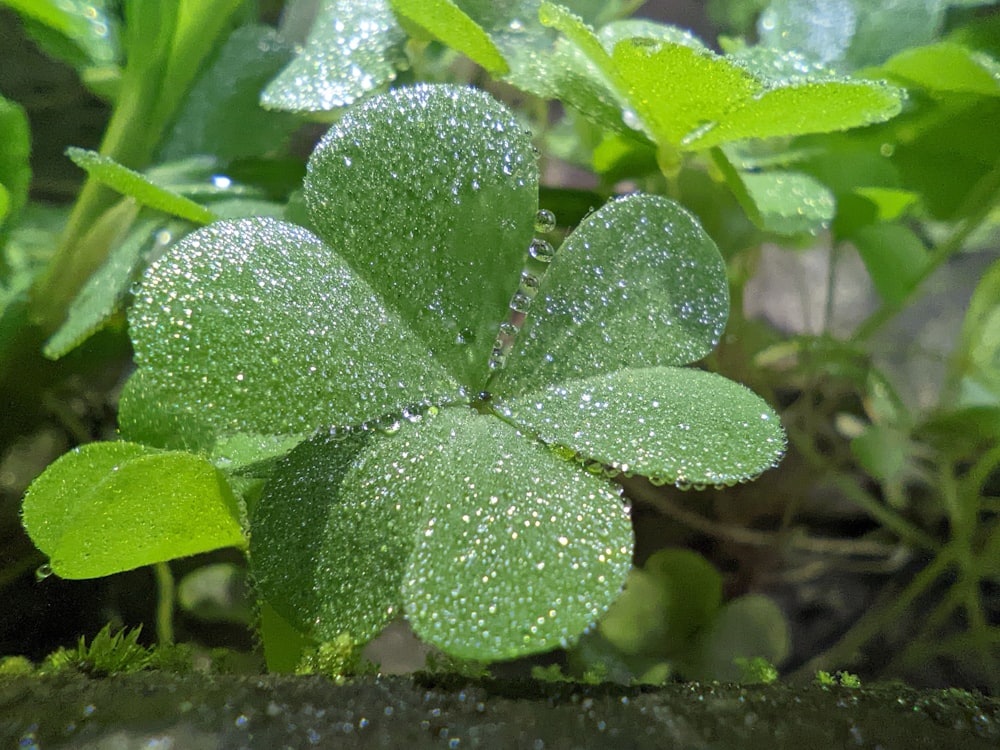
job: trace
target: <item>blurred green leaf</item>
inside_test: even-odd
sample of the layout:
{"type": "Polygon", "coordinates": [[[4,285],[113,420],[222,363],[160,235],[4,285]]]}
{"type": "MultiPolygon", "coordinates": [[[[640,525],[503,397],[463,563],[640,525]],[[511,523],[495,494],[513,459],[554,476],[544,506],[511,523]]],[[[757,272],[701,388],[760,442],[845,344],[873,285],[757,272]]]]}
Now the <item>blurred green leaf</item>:
{"type": "Polygon", "coordinates": [[[458,6],[450,0],[390,0],[394,10],[419,26],[436,38],[454,49],[461,52],[495,76],[501,76],[509,72],[509,67],[502,54],[483,29],[458,6]]]}
{"type": "Polygon", "coordinates": [[[274,30],[264,26],[245,26],[235,30],[221,48],[216,58],[191,89],[160,151],[160,161],[169,161],[193,154],[210,154],[225,161],[246,157],[254,157],[279,151],[300,122],[293,115],[263,110],[259,102],[261,90],[293,56],[293,47],[282,41],[274,30]]]}
{"type": "Polygon", "coordinates": [[[115,66],[120,56],[118,23],[114,11],[114,3],[107,0],[0,0],[0,4],[6,5],[18,13],[26,23],[26,27],[46,52],[85,73],[87,68],[98,68],[115,66]]]}
{"type": "Polygon", "coordinates": [[[110,158],[86,149],[71,147],[67,150],[67,155],[91,176],[126,196],[134,198],[138,203],[188,220],[198,224],[206,224],[215,220],[216,216],[202,206],[182,196],[155,183],[148,178],[116,162],[110,158]]]}
{"type": "Polygon", "coordinates": [[[990,56],[950,42],[939,42],[935,44],[905,50],[894,56],[878,69],[878,73],[892,78],[909,87],[917,87],[933,92],[959,92],[994,97],[1000,96],[1000,64],[990,56]]]}
{"type": "Polygon", "coordinates": [[[401,49],[406,36],[394,15],[389,0],[322,0],[320,7],[302,52],[266,87],[261,96],[261,103],[265,108],[301,112],[321,112],[340,108],[393,81],[396,75],[395,64],[403,59],[401,49]]]}
{"type": "Polygon", "coordinates": [[[173,452],[163,453],[133,443],[107,442],[88,444],[61,457],[31,484],[25,497],[22,518],[31,539],[48,556],[54,573],[65,578],[92,578],[228,546],[245,546],[234,496],[220,473],[208,461],[187,453],[173,452]]]}
{"type": "Polygon", "coordinates": [[[157,243],[154,233],[164,223],[158,218],[147,218],[136,223],[126,238],[110,252],[105,262],[87,281],[69,306],[66,319],[62,325],[45,343],[44,354],[53,360],[62,357],[104,326],[120,306],[142,267],[143,259],[157,243]]]}
{"type": "Polygon", "coordinates": [[[759,18],[757,27],[762,44],[782,50],[796,50],[819,62],[851,69],[880,63],[902,49],[928,43],[936,37],[942,28],[948,3],[943,0],[896,0],[888,4],[882,0],[773,0],[759,18]]]}
{"type": "Polygon", "coordinates": [[[727,602],[719,611],[701,641],[700,651],[682,667],[684,676],[689,679],[737,682],[745,677],[745,669],[738,661],[761,657],[771,664],[778,666],[788,657],[791,647],[789,628],[782,612],[773,600],[763,595],[749,594],[727,602]]]}
{"type": "MultiPolygon", "coordinates": [[[[27,202],[31,176],[30,160],[31,140],[28,120],[24,111],[19,105],[0,96],[0,190],[2,190],[3,203],[0,207],[0,230],[16,219],[18,214],[27,202]]],[[[4,235],[0,231],[0,245],[4,235]]]]}
{"type": "Polygon", "coordinates": [[[878,223],[861,228],[851,236],[851,240],[857,249],[881,298],[892,305],[903,302],[921,277],[929,261],[929,255],[924,244],[911,229],[901,224],[889,223],[878,223]]]}

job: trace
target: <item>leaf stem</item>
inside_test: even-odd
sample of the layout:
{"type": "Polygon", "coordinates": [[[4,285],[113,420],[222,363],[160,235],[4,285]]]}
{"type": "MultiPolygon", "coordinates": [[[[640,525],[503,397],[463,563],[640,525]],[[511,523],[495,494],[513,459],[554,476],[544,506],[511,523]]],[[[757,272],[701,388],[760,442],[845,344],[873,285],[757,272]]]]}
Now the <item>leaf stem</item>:
{"type": "Polygon", "coordinates": [[[159,562],[153,565],[157,588],[156,626],[159,646],[174,644],[174,635],[173,618],[175,603],[175,581],[168,562],[159,562]]]}

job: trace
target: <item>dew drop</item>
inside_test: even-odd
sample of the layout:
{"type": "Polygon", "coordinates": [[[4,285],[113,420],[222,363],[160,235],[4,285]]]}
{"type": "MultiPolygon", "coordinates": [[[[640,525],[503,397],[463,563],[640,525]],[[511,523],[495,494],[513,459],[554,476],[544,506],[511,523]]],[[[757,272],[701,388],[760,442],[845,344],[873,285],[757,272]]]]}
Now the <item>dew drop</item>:
{"type": "Polygon", "coordinates": [[[546,209],[541,209],[536,213],[534,226],[536,231],[543,234],[553,232],[557,225],[557,219],[553,212],[546,209]]]}
{"type": "Polygon", "coordinates": [[[552,245],[548,242],[539,238],[534,238],[529,246],[528,252],[530,257],[542,263],[548,263],[552,261],[555,255],[555,251],[552,245]]]}
{"type": "Polygon", "coordinates": [[[510,302],[510,307],[513,311],[521,313],[528,313],[533,297],[520,290],[515,293],[510,302]]]}
{"type": "Polygon", "coordinates": [[[46,563],[38,567],[35,572],[36,581],[41,581],[46,579],[53,575],[53,571],[51,565],[46,563]]]}

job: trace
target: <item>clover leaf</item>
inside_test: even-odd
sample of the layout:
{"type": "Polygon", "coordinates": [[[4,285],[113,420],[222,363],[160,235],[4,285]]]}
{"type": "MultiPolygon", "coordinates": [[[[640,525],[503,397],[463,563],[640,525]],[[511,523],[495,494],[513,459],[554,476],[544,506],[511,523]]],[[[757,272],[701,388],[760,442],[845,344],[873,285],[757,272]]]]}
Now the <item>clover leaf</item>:
{"type": "Polygon", "coordinates": [[[285,620],[310,637],[326,641],[345,635],[364,643],[402,612],[423,640],[457,656],[492,661],[572,643],[614,600],[630,567],[633,540],[629,516],[604,467],[682,484],[725,484],[749,478],[777,462],[785,443],[777,417],[761,399],[719,375],[678,367],[706,356],[719,340],[729,310],[725,271],[719,251],[690,214],[664,197],[635,195],[615,200],[589,216],[556,253],[536,232],[538,175],[529,136],[505,107],[480,91],[447,85],[422,85],[377,95],[349,111],[320,142],[309,161],[304,191],[312,230],[267,218],[217,222],[186,237],[149,268],[129,317],[138,368],[122,402],[122,427],[132,437],[167,446],[179,435],[191,446],[222,456],[235,445],[245,466],[258,444],[265,459],[301,440],[277,465],[251,513],[250,558],[260,594],[285,620]]]}

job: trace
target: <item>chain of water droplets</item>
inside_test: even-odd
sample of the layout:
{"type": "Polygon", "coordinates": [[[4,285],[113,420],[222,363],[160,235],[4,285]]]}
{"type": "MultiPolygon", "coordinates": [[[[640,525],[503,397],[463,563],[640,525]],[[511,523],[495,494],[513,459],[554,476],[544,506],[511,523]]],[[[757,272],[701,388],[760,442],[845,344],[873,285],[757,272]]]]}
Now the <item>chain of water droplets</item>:
{"type": "MultiPolygon", "coordinates": [[[[503,367],[533,301],[537,295],[541,279],[548,265],[554,258],[556,251],[551,243],[542,237],[534,237],[528,247],[528,265],[522,270],[518,289],[513,295],[509,304],[510,314],[509,319],[501,324],[488,363],[490,370],[494,372],[503,367]]],[[[540,209],[535,216],[534,229],[540,235],[550,235],[558,224],[555,215],[547,209],[540,209]]]]}

